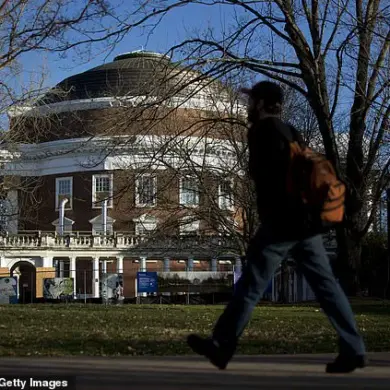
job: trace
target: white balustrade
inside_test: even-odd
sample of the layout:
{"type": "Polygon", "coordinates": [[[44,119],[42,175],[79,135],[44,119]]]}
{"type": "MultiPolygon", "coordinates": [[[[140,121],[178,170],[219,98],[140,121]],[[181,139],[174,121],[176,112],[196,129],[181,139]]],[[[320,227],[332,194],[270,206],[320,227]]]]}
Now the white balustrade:
{"type": "MultiPolygon", "coordinates": [[[[0,235],[0,249],[15,250],[28,250],[32,249],[43,250],[47,249],[54,250],[61,250],[67,248],[79,250],[114,249],[122,249],[124,250],[134,248],[143,242],[148,241],[148,237],[142,237],[130,234],[120,233],[105,236],[101,235],[82,234],[79,232],[70,233],[69,235],[62,236],[49,232],[44,233],[40,232],[35,233],[10,235],[0,235]]],[[[234,240],[230,237],[208,236],[200,236],[198,237],[166,237],[163,239],[152,240],[149,247],[158,249],[160,244],[164,249],[173,248],[186,250],[195,247],[211,248],[222,247],[234,248],[234,240]]],[[[337,246],[334,235],[324,235],[325,246],[329,250],[334,250],[337,246]]]]}
{"type": "Polygon", "coordinates": [[[99,235],[90,235],[72,234],[61,236],[51,233],[43,234],[40,235],[28,234],[6,235],[0,236],[0,248],[24,249],[31,248],[45,248],[49,247],[52,249],[73,248],[77,249],[100,248],[110,249],[111,248],[128,248],[136,246],[141,241],[139,237],[128,235],[107,236],[99,235]]]}

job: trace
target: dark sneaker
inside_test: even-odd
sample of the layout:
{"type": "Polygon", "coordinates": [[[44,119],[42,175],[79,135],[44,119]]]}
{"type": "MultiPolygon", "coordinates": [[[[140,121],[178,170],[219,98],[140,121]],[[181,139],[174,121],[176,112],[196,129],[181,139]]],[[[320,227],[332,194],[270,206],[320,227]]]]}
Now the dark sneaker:
{"type": "Polygon", "coordinates": [[[234,352],[234,350],[230,348],[229,351],[225,348],[219,346],[211,339],[206,339],[194,334],[188,335],[187,342],[188,344],[193,351],[198,354],[204,356],[209,359],[212,364],[221,370],[225,369],[234,352]]]}
{"type": "Polygon", "coordinates": [[[368,363],[367,359],[364,355],[348,356],[343,355],[339,355],[334,362],[327,364],[326,369],[326,373],[349,373],[353,371],[358,368],[364,368],[368,363]]]}

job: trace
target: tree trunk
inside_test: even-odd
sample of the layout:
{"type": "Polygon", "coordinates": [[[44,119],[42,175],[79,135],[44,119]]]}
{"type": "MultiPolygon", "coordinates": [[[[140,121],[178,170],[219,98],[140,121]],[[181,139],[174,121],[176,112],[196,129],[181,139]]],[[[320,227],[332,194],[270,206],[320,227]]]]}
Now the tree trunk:
{"type": "Polygon", "coordinates": [[[341,285],[347,295],[352,296],[357,296],[360,292],[360,276],[361,264],[362,244],[360,239],[356,237],[355,233],[343,227],[337,230],[338,257],[334,266],[334,270],[337,278],[338,278],[341,285]]]}

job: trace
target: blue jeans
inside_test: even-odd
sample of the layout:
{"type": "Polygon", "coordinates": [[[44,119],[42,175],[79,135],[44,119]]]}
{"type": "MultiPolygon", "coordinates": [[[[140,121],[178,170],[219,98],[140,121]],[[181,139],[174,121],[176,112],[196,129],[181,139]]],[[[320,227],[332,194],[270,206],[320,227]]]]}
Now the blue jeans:
{"type": "Polygon", "coordinates": [[[325,313],[338,334],[339,340],[340,353],[344,355],[365,355],[365,348],[363,340],[358,330],[350,304],[344,292],[335,278],[323,242],[322,236],[318,235],[298,240],[277,239],[271,232],[260,229],[250,243],[247,253],[247,262],[243,269],[242,275],[238,282],[232,299],[214,327],[213,338],[221,344],[230,345],[233,349],[245,328],[251,316],[253,309],[262,297],[269,283],[280,264],[288,255],[290,251],[294,251],[294,257],[298,267],[305,277],[325,313]]]}

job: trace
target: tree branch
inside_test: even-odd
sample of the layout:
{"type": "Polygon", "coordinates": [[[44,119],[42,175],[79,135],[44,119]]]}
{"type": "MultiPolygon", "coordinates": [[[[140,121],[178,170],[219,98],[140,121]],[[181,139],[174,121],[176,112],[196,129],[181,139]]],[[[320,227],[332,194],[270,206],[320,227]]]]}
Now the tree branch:
{"type": "Polygon", "coordinates": [[[374,98],[374,93],[378,78],[380,69],[382,68],[383,64],[390,47],[390,29],[389,29],[386,36],[385,40],[382,45],[381,49],[376,61],[368,84],[367,95],[367,106],[374,101],[373,96],[374,98]]]}

